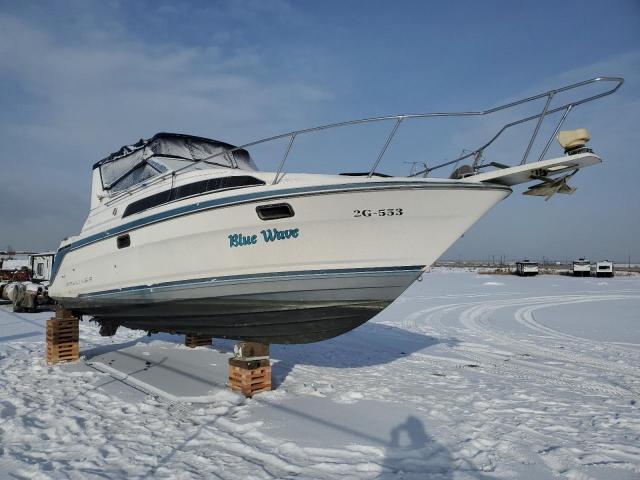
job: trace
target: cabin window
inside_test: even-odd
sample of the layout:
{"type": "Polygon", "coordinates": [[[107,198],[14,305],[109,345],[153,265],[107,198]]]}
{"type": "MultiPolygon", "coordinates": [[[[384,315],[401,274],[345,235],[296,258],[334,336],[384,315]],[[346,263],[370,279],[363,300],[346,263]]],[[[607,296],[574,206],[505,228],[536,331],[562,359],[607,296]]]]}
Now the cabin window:
{"type": "Polygon", "coordinates": [[[272,220],[293,217],[295,213],[290,205],[286,203],[279,204],[265,205],[256,207],[256,211],[260,219],[267,221],[268,220],[272,220]]]}
{"type": "Polygon", "coordinates": [[[117,245],[118,249],[120,249],[125,248],[130,246],[130,238],[129,234],[125,234],[117,237],[117,245]]]}
{"type": "Polygon", "coordinates": [[[123,218],[136,213],[174,201],[189,197],[221,190],[264,185],[265,182],[254,177],[241,175],[237,176],[225,177],[194,182],[176,187],[141,199],[131,203],[126,208],[123,214],[123,218]]]}
{"type": "Polygon", "coordinates": [[[114,191],[124,190],[134,185],[142,182],[166,171],[168,169],[163,165],[150,159],[144,159],[143,151],[141,150],[134,155],[129,156],[116,161],[103,164],[100,168],[100,172],[104,188],[114,191]]]}
{"type": "Polygon", "coordinates": [[[38,276],[42,276],[44,272],[44,264],[42,263],[38,263],[37,265],[36,272],[38,276]]]}
{"type": "Polygon", "coordinates": [[[177,187],[170,191],[171,200],[175,200],[188,197],[205,193],[207,190],[207,185],[208,181],[199,181],[177,187]]]}

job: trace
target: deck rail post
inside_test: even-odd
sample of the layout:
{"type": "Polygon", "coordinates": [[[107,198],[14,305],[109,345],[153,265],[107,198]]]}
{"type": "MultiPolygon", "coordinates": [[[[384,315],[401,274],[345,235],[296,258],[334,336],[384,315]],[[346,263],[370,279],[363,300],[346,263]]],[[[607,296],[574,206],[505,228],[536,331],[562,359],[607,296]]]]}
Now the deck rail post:
{"type": "Polygon", "coordinates": [[[520,164],[521,165],[525,164],[528,156],[535,140],[539,131],[541,125],[547,113],[550,104],[553,98],[555,93],[554,91],[550,91],[548,94],[546,103],[542,112],[539,117],[535,128],[526,150],[523,158],[520,164]]]}

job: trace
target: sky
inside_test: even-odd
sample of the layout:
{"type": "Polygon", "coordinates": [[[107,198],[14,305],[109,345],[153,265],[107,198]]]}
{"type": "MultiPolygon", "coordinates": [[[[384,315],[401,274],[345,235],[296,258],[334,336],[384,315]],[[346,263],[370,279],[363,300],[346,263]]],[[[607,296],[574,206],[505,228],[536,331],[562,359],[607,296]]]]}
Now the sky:
{"type": "MultiPolygon", "coordinates": [[[[380,115],[421,112],[482,110],[534,93],[597,76],[622,76],[626,81],[618,93],[572,111],[565,128],[587,127],[593,136],[589,145],[605,160],[603,164],[580,171],[573,179],[575,195],[558,195],[547,202],[538,197],[522,197],[522,186],[481,220],[442,257],[447,259],[530,258],[570,259],[581,256],[640,262],[640,156],[635,146],[640,128],[640,4],[637,0],[537,2],[483,1],[417,2],[244,0],[223,2],[103,1],[0,1],[0,251],[8,244],[19,250],[54,250],[62,238],[78,233],[89,210],[91,164],[123,146],[161,131],[188,133],[240,144],[275,134],[330,122],[380,115]]],[[[512,117],[502,115],[470,121],[422,121],[403,126],[378,171],[406,176],[413,161],[435,164],[477,146],[512,117]]],[[[288,164],[291,171],[343,172],[371,165],[391,125],[337,131],[297,143],[288,164]]],[[[534,125],[529,124],[500,140],[487,155],[488,160],[519,164],[534,125]]],[[[267,171],[276,164],[273,150],[251,152],[259,166],[267,171]]],[[[532,156],[541,149],[554,126],[551,118],[543,127],[532,156]]],[[[543,102],[529,107],[541,111],[543,102]]],[[[450,168],[437,173],[448,177],[450,168]]],[[[562,154],[557,146],[550,153],[562,154]]]]}

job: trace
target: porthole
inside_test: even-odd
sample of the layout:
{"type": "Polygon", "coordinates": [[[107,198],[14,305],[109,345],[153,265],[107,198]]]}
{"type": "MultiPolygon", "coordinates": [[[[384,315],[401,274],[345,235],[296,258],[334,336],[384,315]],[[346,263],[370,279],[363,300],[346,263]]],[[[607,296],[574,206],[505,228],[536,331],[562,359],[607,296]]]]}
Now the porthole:
{"type": "Polygon", "coordinates": [[[120,249],[125,248],[130,246],[130,238],[129,234],[125,234],[117,237],[117,248],[120,249]]]}
{"type": "Polygon", "coordinates": [[[277,204],[265,205],[256,207],[256,211],[260,219],[267,221],[268,220],[273,220],[292,217],[295,215],[292,206],[286,203],[277,204]]]}

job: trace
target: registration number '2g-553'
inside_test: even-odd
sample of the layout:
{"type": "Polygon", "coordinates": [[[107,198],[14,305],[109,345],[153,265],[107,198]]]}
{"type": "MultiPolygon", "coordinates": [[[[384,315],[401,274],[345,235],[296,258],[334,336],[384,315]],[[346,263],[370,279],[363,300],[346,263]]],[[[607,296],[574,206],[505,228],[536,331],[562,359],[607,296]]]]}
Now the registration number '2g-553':
{"type": "Polygon", "coordinates": [[[404,214],[403,208],[387,208],[385,209],[371,210],[373,209],[354,210],[354,217],[364,217],[381,216],[379,217],[388,216],[400,216],[404,214]]]}

